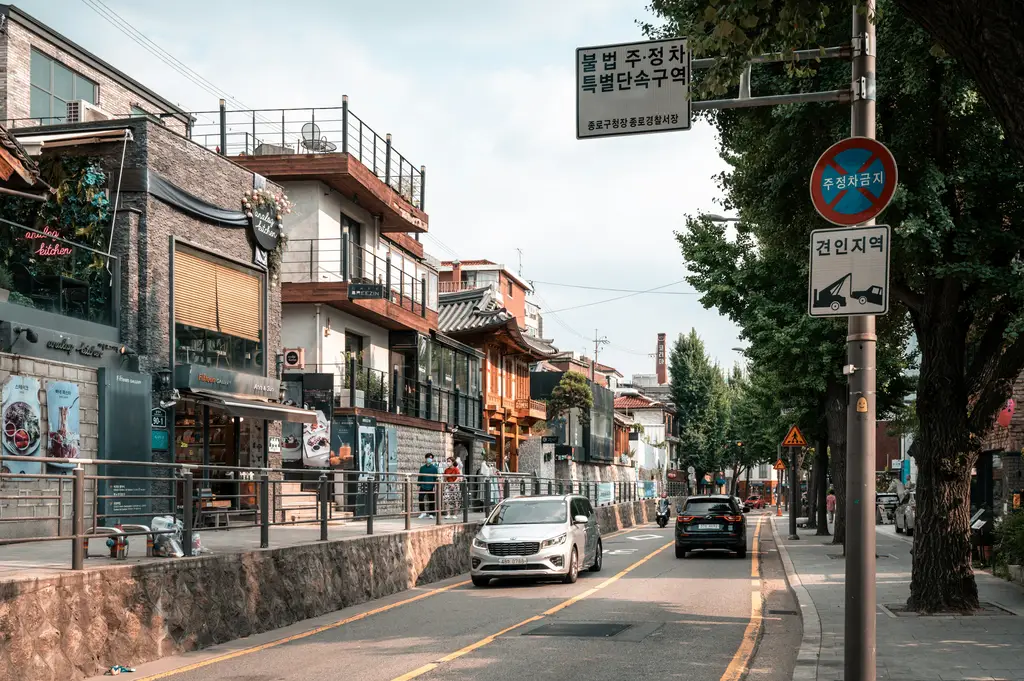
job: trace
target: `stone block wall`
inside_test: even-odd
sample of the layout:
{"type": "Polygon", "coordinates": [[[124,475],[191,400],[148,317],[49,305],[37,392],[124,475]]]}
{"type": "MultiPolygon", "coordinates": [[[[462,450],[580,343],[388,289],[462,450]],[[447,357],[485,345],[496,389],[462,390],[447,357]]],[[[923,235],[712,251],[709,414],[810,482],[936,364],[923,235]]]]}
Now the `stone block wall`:
{"type": "Polygon", "coordinates": [[[454,454],[454,445],[452,435],[443,431],[399,425],[396,426],[398,442],[398,471],[402,474],[415,474],[423,464],[427,453],[434,454],[435,462],[441,467],[446,458],[454,454]]]}
{"type": "MultiPolygon", "coordinates": [[[[14,499],[0,498],[0,538],[19,538],[41,536],[55,536],[59,533],[69,534],[71,530],[71,479],[63,481],[55,475],[51,478],[22,480],[14,479],[0,480],[0,497],[61,496],[60,502],[56,499],[14,499]],[[4,518],[47,518],[48,519],[4,522],[4,518]],[[57,515],[62,519],[58,528],[57,515]]],[[[12,375],[38,378],[40,385],[40,453],[45,455],[49,432],[46,389],[51,381],[65,381],[77,384],[79,389],[80,458],[98,458],[98,433],[99,419],[97,373],[95,369],[72,364],[42,360],[0,352],[0,386],[12,375]]],[[[91,482],[87,482],[86,509],[91,508],[93,495],[91,482]]],[[[95,466],[86,468],[87,475],[95,473],[95,466]]]]}

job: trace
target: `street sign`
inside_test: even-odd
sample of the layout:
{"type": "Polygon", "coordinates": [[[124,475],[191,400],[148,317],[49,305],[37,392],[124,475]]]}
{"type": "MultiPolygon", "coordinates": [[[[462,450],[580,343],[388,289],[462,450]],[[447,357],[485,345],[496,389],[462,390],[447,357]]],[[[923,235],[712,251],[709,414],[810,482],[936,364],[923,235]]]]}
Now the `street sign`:
{"type": "Polygon", "coordinates": [[[167,429],[167,412],[162,408],[155,408],[151,410],[151,427],[158,429],[167,429]]]}
{"type": "Polygon", "coordinates": [[[808,310],[810,316],[821,317],[874,315],[886,314],[888,310],[891,230],[886,224],[872,226],[816,230],[810,233],[810,268],[808,310]]]}
{"type": "Polygon", "coordinates": [[[790,429],[786,437],[782,443],[782,447],[803,447],[807,446],[807,442],[798,427],[799,426],[793,425],[790,429]]]}
{"type": "Polygon", "coordinates": [[[778,459],[773,468],[777,471],[784,471],[786,468],[786,466],[782,459],[778,459]]]}
{"type": "Polygon", "coordinates": [[[555,435],[543,435],[541,439],[542,444],[557,444],[559,441],[559,436],[555,435]]]}
{"type": "Polygon", "coordinates": [[[862,137],[852,137],[834,144],[819,158],[811,174],[810,189],[812,203],[821,216],[836,225],[851,226],[866,222],[877,216],[889,204],[897,185],[897,168],[891,152],[882,144],[873,139],[862,137]]]}
{"type": "Polygon", "coordinates": [[[616,136],[690,129],[691,124],[690,85],[690,51],[686,37],[579,48],[576,52],[577,81],[576,86],[577,139],[616,136]]]}

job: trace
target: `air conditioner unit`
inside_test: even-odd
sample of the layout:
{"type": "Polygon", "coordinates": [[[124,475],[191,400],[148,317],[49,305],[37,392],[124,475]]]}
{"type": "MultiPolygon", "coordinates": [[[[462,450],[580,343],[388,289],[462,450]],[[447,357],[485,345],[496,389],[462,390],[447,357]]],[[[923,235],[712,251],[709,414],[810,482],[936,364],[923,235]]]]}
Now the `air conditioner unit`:
{"type": "Polygon", "coordinates": [[[289,369],[305,369],[305,353],[304,348],[286,348],[283,350],[284,360],[284,368],[289,369]]]}
{"type": "Polygon", "coordinates": [[[67,123],[76,123],[109,120],[115,119],[114,115],[107,112],[95,105],[83,100],[67,101],[67,123]]]}

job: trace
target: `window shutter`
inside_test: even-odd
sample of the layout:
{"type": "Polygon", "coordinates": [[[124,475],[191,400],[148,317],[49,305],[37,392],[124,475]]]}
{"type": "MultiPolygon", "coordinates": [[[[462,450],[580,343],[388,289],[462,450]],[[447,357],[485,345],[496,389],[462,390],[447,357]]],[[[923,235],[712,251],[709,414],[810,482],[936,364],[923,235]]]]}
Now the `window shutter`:
{"type": "Polygon", "coordinates": [[[216,275],[217,266],[211,262],[181,251],[176,251],[174,261],[174,308],[175,322],[216,332],[218,328],[217,320],[216,275]]]}
{"type": "Polygon", "coordinates": [[[260,338],[262,314],[260,278],[225,266],[217,266],[217,302],[220,331],[225,334],[258,342],[260,338]]]}

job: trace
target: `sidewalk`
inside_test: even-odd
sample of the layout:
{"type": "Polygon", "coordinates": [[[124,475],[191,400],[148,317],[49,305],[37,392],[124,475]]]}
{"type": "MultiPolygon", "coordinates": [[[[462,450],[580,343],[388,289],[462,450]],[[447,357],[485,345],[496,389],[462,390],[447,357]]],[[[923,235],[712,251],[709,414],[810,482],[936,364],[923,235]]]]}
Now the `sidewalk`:
{"type": "MultiPolygon", "coordinates": [[[[976,573],[980,599],[986,606],[982,614],[971,616],[934,616],[898,615],[893,611],[907,602],[911,575],[911,539],[896,534],[892,525],[877,526],[877,679],[897,681],[1024,681],[1024,589],[983,572],[976,573]]],[[[799,541],[788,541],[788,516],[773,517],[774,540],[781,554],[789,580],[798,597],[804,622],[804,633],[793,681],[843,681],[844,601],[845,564],[840,546],[832,546],[830,537],[814,537],[814,530],[801,529],[799,541]]]]}
{"type": "MultiPolygon", "coordinates": [[[[71,541],[65,540],[0,546],[0,582],[17,578],[41,578],[71,571],[71,541]]],[[[225,530],[199,529],[203,546],[213,554],[242,553],[260,548],[260,527],[254,526],[225,530]]],[[[173,559],[157,557],[146,557],[145,537],[131,537],[128,559],[123,561],[111,559],[103,537],[92,538],[89,545],[89,557],[85,562],[85,570],[114,565],[132,565],[151,562],[166,562],[173,559]]],[[[317,542],[320,538],[320,527],[318,523],[308,525],[270,526],[270,549],[317,542]]],[[[366,519],[329,522],[328,539],[334,540],[367,535],[366,519]]],[[[375,518],[374,535],[404,532],[404,518],[375,518]]],[[[436,528],[436,520],[412,517],[411,530],[436,528]]],[[[481,513],[469,513],[469,522],[481,522],[485,516],[481,513]]],[[[456,519],[442,519],[442,524],[455,524],[463,522],[460,513],[456,519]]]]}

